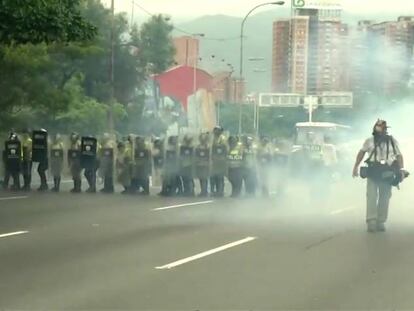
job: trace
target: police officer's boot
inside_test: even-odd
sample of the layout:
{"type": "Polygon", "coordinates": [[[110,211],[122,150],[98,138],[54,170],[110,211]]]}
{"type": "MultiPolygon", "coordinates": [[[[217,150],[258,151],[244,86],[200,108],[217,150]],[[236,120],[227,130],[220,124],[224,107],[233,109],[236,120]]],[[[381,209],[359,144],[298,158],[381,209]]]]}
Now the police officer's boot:
{"type": "Polygon", "coordinates": [[[210,178],[210,192],[211,196],[215,196],[217,190],[216,185],[216,178],[217,177],[213,176],[211,177],[210,178]]]}
{"type": "Polygon", "coordinates": [[[105,193],[113,193],[114,191],[113,179],[112,176],[105,176],[104,179],[104,185],[103,189],[100,190],[100,192],[105,193]]]}
{"type": "Polygon", "coordinates": [[[208,184],[207,179],[200,179],[200,187],[201,191],[199,195],[199,197],[204,197],[208,196],[208,189],[207,191],[208,184]]]}
{"type": "Polygon", "coordinates": [[[60,179],[62,178],[58,177],[54,177],[54,187],[52,189],[53,192],[59,192],[60,190],[60,179]]]}
{"type": "Polygon", "coordinates": [[[9,185],[10,175],[10,173],[8,172],[6,172],[4,178],[2,186],[3,190],[7,190],[9,185]]]}
{"type": "Polygon", "coordinates": [[[148,195],[150,194],[149,185],[149,179],[150,178],[146,177],[144,179],[143,177],[142,183],[143,191],[140,193],[143,195],[148,195]]]}
{"type": "Polygon", "coordinates": [[[39,188],[38,187],[38,191],[44,191],[48,190],[48,186],[46,177],[45,172],[41,172],[43,173],[40,173],[41,184],[39,188]]]}
{"type": "Polygon", "coordinates": [[[86,191],[88,193],[96,193],[96,174],[94,177],[95,171],[93,170],[87,170],[89,171],[85,171],[85,176],[87,180],[89,187],[86,191]]]}
{"type": "Polygon", "coordinates": [[[177,196],[183,195],[184,191],[184,182],[182,177],[180,176],[176,176],[176,178],[173,189],[175,189],[173,195],[179,195],[177,196]]]}
{"type": "Polygon", "coordinates": [[[168,183],[166,179],[164,178],[163,177],[162,182],[161,191],[157,194],[160,196],[166,196],[167,194],[168,183]]]}
{"type": "Polygon", "coordinates": [[[12,175],[13,179],[13,185],[11,189],[11,190],[15,191],[19,191],[21,189],[20,186],[20,174],[18,173],[16,173],[12,175]]]}
{"type": "Polygon", "coordinates": [[[80,193],[81,191],[81,179],[79,178],[74,178],[74,187],[71,191],[71,193],[80,193]]]}
{"type": "Polygon", "coordinates": [[[30,181],[31,179],[29,175],[25,174],[23,176],[23,185],[22,190],[25,191],[29,191],[31,190],[30,181]]]}
{"type": "Polygon", "coordinates": [[[217,185],[217,189],[216,196],[219,197],[224,197],[224,178],[223,176],[219,176],[218,178],[217,176],[217,182],[216,180],[217,185]]]}
{"type": "Polygon", "coordinates": [[[113,193],[114,191],[114,183],[113,178],[112,176],[108,176],[107,181],[107,187],[108,193],[113,193]]]}

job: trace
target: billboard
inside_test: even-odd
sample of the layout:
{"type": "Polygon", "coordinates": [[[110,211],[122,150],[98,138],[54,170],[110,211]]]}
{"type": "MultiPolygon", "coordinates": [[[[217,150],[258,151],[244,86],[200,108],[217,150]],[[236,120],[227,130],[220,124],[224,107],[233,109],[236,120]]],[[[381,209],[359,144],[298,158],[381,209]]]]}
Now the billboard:
{"type": "Polygon", "coordinates": [[[303,8],[304,9],[333,9],[333,10],[337,9],[341,9],[341,1],[339,0],[292,0],[292,7],[299,9],[303,8]]]}
{"type": "Polygon", "coordinates": [[[294,107],[299,107],[301,104],[301,99],[303,96],[299,94],[292,94],[270,93],[261,93],[259,96],[259,106],[262,107],[285,107],[289,108],[294,107]]]}

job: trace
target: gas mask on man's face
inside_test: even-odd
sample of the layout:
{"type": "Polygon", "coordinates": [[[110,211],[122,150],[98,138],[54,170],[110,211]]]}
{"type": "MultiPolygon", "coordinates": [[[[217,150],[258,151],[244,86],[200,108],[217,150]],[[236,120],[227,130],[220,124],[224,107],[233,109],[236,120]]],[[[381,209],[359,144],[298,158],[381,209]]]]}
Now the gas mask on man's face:
{"type": "Polygon", "coordinates": [[[373,133],[374,136],[382,136],[386,135],[387,131],[387,125],[386,121],[382,120],[378,120],[374,126],[373,133]]]}

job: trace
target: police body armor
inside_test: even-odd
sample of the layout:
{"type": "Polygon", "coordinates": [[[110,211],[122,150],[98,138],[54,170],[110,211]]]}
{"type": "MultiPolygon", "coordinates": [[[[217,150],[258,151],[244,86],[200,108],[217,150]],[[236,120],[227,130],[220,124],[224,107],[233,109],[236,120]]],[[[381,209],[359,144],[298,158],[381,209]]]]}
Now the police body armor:
{"type": "Polygon", "coordinates": [[[69,149],[67,153],[67,156],[69,165],[73,165],[77,163],[80,163],[80,157],[81,151],[76,149],[69,149]]]}
{"type": "Polygon", "coordinates": [[[21,161],[22,149],[21,142],[17,140],[15,141],[10,141],[10,140],[5,142],[5,162],[8,169],[8,170],[13,171],[15,172],[20,170],[21,161]]]}
{"type": "Polygon", "coordinates": [[[45,131],[33,131],[32,136],[32,161],[35,162],[42,162],[46,160],[47,159],[48,145],[48,133],[45,131]]]}
{"type": "Polygon", "coordinates": [[[93,137],[82,137],[81,142],[81,148],[80,159],[81,167],[87,169],[92,169],[96,168],[97,154],[97,139],[93,137]]]}
{"type": "Polygon", "coordinates": [[[241,151],[240,148],[236,147],[232,149],[231,149],[227,156],[229,168],[238,168],[242,167],[243,163],[243,156],[241,151]]]}
{"type": "Polygon", "coordinates": [[[253,148],[245,148],[243,152],[243,166],[248,169],[253,169],[255,166],[255,153],[253,148]]]}
{"type": "Polygon", "coordinates": [[[59,173],[62,171],[63,167],[64,156],[63,149],[59,148],[60,149],[54,149],[53,146],[50,153],[51,161],[51,169],[53,174],[58,173],[59,173]]]}

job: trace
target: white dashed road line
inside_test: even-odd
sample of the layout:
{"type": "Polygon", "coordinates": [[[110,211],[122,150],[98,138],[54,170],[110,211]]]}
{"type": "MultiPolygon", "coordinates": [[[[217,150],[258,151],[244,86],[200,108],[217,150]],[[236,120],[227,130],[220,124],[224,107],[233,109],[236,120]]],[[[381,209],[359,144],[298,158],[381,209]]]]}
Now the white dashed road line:
{"type": "Polygon", "coordinates": [[[248,237],[241,240],[230,243],[213,249],[197,254],[193,256],[189,257],[161,266],[155,267],[155,269],[170,269],[184,264],[189,262],[194,261],[213,254],[223,251],[227,249],[247,243],[252,241],[256,239],[256,237],[248,237]]]}
{"type": "Polygon", "coordinates": [[[29,197],[27,196],[15,196],[11,197],[0,197],[0,201],[15,200],[23,199],[27,199],[29,197]]]}
{"type": "Polygon", "coordinates": [[[164,207],[156,208],[151,211],[158,211],[172,209],[181,207],[192,206],[198,205],[209,204],[213,203],[215,201],[203,201],[199,202],[187,203],[183,204],[175,205],[164,207]]]}
{"type": "Polygon", "coordinates": [[[336,215],[344,213],[349,211],[356,210],[356,207],[349,207],[347,208],[341,209],[332,211],[332,212],[329,213],[332,215],[336,215]]]}
{"type": "Polygon", "coordinates": [[[19,231],[15,232],[8,233],[2,234],[0,234],[0,238],[3,238],[13,236],[25,234],[26,234],[30,231],[19,231]]]}

